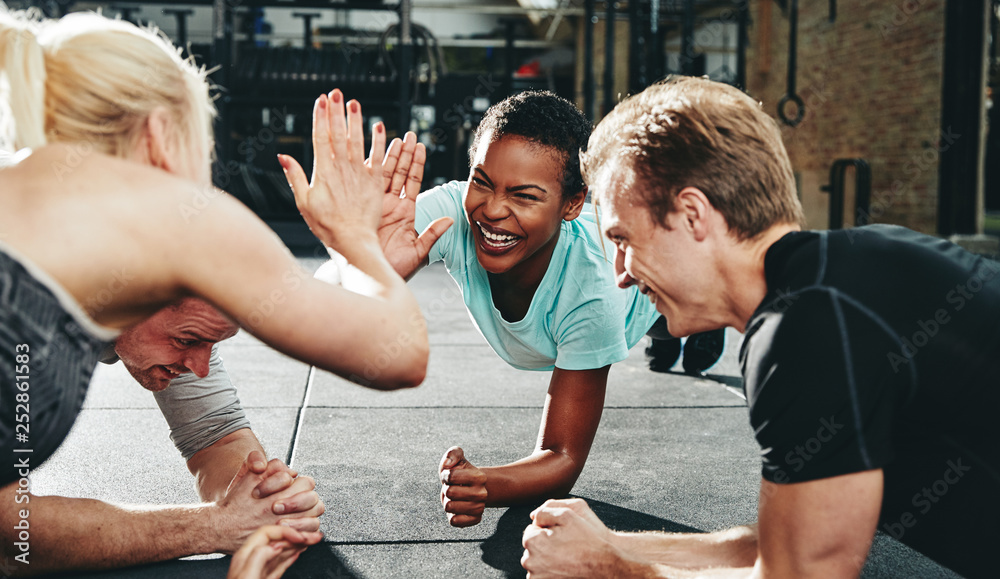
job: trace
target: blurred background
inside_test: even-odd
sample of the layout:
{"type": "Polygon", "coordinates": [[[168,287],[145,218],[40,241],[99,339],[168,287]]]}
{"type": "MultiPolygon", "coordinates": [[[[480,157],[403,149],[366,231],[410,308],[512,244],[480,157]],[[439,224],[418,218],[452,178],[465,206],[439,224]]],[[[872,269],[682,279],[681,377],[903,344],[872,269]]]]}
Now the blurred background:
{"type": "Polygon", "coordinates": [[[611,2],[591,0],[198,0],[175,2],[94,2],[67,0],[12,1],[10,8],[34,7],[51,16],[89,9],[158,28],[211,72],[217,91],[215,182],[259,213],[293,248],[316,243],[303,226],[274,155],[283,152],[311,165],[310,112],[315,96],[336,87],[362,102],[367,125],[383,119],[391,137],[413,129],[430,151],[424,187],[467,177],[470,134],[489,105],[526,89],[548,89],[574,101],[595,123],[619,101],[670,74],[701,75],[738,86],[757,99],[781,127],[811,228],[841,228],[873,223],[892,223],[954,239],[978,253],[996,255],[1000,230],[1000,131],[991,131],[1000,114],[991,97],[1000,80],[1000,48],[997,41],[1000,0],[638,0],[611,2]]]}

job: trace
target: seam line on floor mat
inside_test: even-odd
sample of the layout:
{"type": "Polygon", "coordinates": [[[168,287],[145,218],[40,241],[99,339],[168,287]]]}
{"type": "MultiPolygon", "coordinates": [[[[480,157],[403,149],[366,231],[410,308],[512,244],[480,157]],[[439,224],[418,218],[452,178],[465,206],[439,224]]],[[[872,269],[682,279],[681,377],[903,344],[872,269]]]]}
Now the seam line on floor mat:
{"type": "Polygon", "coordinates": [[[304,413],[307,407],[314,380],[315,370],[315,366],[310,366],[307,378],[306,386],[296,419],[293,431],[293,435],[286,458],[286,465],[292,467],[296,449],[303,422],[304,413]]]}

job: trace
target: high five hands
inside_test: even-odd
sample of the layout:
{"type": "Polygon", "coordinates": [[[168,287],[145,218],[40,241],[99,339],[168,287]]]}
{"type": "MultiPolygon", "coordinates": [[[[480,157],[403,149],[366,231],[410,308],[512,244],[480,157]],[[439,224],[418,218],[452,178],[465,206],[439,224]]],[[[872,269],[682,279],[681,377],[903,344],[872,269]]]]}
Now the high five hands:
{"type": "Polygon", "coordinates": [[[364,136],[361,106],[355,99],[345,104],[342,91],[335,89],[327,95],[321,95],[316,101],[313,117],[314,164],[311,182],[302,168],[291,156],[279,155],[279,161],[294,192],[297,207],[313,233],[328,247],[340,253],[376,231],[382,250],[400,277],[407,278],[423,265],[432,246],[454,221],[444,216],[434,221],[418,236],[414,228],[416,198],[420,191],[427,151],[413,133],[407,133],[402,141],[395,139],[386,151],[386,130],[381,122],[373,125],[370,155],[364,162],[364,136]]]}
{"type": "Polygon", "coordinates": [[[312,135],[314,154],[314,164],[311,182],[301,167],[291,156],[279,155],[279,160],[294,192],[297,207],[312,231],[324,244],[342,253],[360,240],[373,239],[381,219],[382,209],[382,192],[386,190],[381,166],[385,153],[386,132],[383,123],[373,125],[370,157],[365,161],[363,119],[360,104],[354,99],[345,105],[343,95],[338,88],[328,94],[321,95],[314,105],[312,135]]]}
{"type": "Polygon", "coordinates": [[[430,223],[419,236],[415,229],[415,215],[416,199],[420,191],[426,157],[426,150],[423,144],[417,142],[415,133],[407,132],[402,141],[397,138],[392,141],[382,164],[384,178],[387,184],[383,201],[381,222],[378,229],[379,242],[389,262],[400,276],[407,279],[423,266],[433,245],[454,221],[448,217],[442,217],[430,223]]]}

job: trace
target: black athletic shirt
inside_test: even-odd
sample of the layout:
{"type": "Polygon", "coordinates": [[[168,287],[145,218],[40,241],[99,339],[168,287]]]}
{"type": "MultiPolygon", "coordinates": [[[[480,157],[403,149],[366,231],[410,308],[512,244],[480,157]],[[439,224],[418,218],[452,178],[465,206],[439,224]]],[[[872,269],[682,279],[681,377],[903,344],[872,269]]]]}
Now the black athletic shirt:
{"type": "Polygon", "coordinates": [[[790,233],[774,244],[765,255],[768,294],[750,320],[740,356],[752,426],[761,449],[764,479],[777,483],[793,483],[882,468],[885,482],[879,529],[958,572],[973,577],[997,576],[992,550],[1000,547],[1000,294],[1000,264],[969,253],[948,242],[900,227],[879,225],[839,231],[790,233]]]}

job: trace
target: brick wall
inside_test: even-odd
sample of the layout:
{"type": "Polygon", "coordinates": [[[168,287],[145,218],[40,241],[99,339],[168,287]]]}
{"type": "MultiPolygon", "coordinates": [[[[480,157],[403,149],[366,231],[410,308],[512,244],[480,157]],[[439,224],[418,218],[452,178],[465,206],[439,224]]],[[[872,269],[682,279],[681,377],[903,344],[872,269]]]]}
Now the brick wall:
{"type": "MultiPolygon", "coordinates": [[[[838,0],[837,22],[828,23],[828,2],[800,1],[797,92],[806,103],[806,116],[796,129],[782,125],[783,137],[799,182],[799,189],[810,227],[826,228],[828,199],[819,187],[827,183],[830,165],[836,158],[859,157],[869,160],[872,171],[872,222],[895,223],[933,234],[936,230],[939,148],[962,136],[940,134],[945,0],[838,0]]],[[[747,91],[762,102],[766,111],[776,117],[777,102],[785,94],[788,50],[788,17],[773,0],[750,0],[753,23],[749,32],[747,91]],[[770,25],[770,51],[766,54],[760,50],[762,35],[770,25]],[[771,22],[761,22],[761,3],[770,3],[771,22]]]]}

